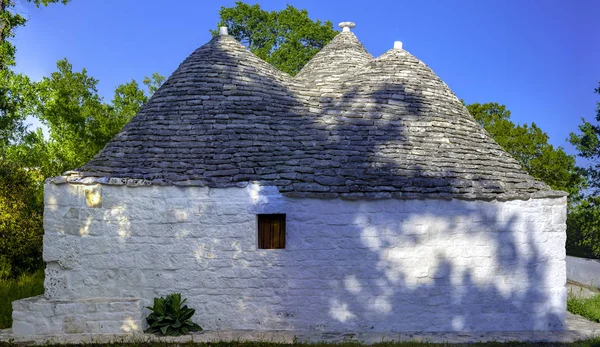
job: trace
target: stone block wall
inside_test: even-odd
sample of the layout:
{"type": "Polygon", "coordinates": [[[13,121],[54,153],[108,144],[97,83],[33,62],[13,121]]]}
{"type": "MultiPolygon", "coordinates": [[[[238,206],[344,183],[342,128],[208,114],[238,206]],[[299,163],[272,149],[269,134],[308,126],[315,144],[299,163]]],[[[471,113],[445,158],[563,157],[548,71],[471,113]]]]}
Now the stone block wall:
{"type": "Polygon", "coordinates": [[[49,300],[71,301],[89,298],[142,298],[146,306],[157,296],[179,291],[197,311],[194,320],[206,329],[282,329],[342,331],[451,331],[564,330],[566,298],[565,241],[566,198],[500,201],[424,200],[383,200],[361,201],[285,198],[273,187],[263,187],[251,184],[244,188],[211,189],[204,187],[149,186],[141,187],[49,183],[45,185],[44,259],[47,263],[45,297],[49,300]],[[286,213],[286,249],[257,249],[257,217],[258,213],[286,213]]]}
{"type": "Polygon", "coordinates": [[[51,335],[74,334],[106,334],[129,333],[141,333],[145,320],[145,315],[142,310],[141,299],[85,299],[66,301],[52,301],[40,296],[14,301],[13,304],[13,333],[24,335],[51,335]]]}
{"type": "Polygon", "coordinates": [[[566,256],[567,275],[567,279],[587,286],[598,288],[600,289],[600,259],[581,258],[572,256],[566,256]]]}

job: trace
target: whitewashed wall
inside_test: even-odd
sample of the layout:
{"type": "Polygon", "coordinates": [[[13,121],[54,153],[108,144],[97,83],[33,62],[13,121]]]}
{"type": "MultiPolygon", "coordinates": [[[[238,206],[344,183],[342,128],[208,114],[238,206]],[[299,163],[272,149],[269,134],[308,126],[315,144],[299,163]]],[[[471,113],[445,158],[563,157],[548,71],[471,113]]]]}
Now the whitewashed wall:
{"type": "Polygon", "coordinates": [[[283,198],[274,187],[249,186],[245,188],[213,189],[198,187],[133,187],[103,185],[47,184],[45,188],[45,215],[44,258],[47,263],[45,296],[49,299],[65,301],[93,297],[142,297],[148,305],[153,297],[179,291],[197,311],[194,320],[207,329],[311,329],[335,331],[450,331],[547,330],[564,329],[566,292],[565,285],[565,198],[501,202],[398,200],[357,201],[283,198]],[[287,244],[284,250],[257,250],[257,213],[287,213],[287,244]]]}

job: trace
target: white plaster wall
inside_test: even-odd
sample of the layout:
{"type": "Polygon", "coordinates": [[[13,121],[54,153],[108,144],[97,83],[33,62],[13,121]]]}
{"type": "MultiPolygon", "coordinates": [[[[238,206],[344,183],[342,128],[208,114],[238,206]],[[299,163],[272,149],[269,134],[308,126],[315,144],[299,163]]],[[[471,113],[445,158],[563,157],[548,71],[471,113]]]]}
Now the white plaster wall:
{"type": "Polygon", "coordinates": [[[275,188],[250,185],[246,188],[213,189],[198,187],[133,187],[103,185],[47,184],[45,188],[45,215],[44,258],[47,263],[45,296],[53,301],[95,297],[143,297],[148,305],[153,297],[179,291],[197,311],[194,320],[206,329],[309,329],[336,331],[452,331],[547,330],[564,329],[566,299],[565,238],[566,198],[484,202],[449,200],[395,200],[357,201],[284,198],[275,188]],[[284,250],[257,250],[257,213],[287,213],[287,244],[284,250]]]}
{"type": "Polygon", "coordinates": [[[142,333],[146,315],[143,311],[143,307],[140,299],[118,299],[114,298],[106,299],[86,299],[63,301],[53,301],[40,296],[18,300],[12,302],[12,314],[13,324],[11,333],[21,335],[52,335],[75,334],[104,334],[127,333],[142,333]]]}

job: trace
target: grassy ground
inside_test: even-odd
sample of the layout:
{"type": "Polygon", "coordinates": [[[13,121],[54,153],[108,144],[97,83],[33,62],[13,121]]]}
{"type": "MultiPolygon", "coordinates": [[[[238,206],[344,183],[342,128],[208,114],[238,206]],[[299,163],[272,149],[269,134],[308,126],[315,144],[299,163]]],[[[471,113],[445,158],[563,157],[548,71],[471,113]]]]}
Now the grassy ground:
{"type": "Polygon", "coordinates": [[[44,290],[43,284],[44,280],[44,276],[43,269],[33,274],[24,275],[17,279],[0,280],[0,329],[9,328],[12,324],[12,309],[11,302],[19,299],[43,294],[44,290]]]}
{"type": "MultiPolygon", "coordinates": [[[[371,345],[367,345],[357,342],[325,343],[308,343],[290,344],[263,342],[227,342],[205,343],[166,343],[154,342],[134,343],[86,344],[82,345],[88,347],[189,347],[195,346],[204,347],[285,347],[290,346],[313,347],[360,347],[364,346],[381,347],[409,347],[413,346],[418,347],[424,346],[433,347],[452,346],[485,347],[502,347],[506,346],[525,347],[531,346],[554,347],[570,346],[575,347],[600,347],[600,338],[587,340],[570,343],[536,343],[514,342],[499,343],[497,342],[466,344],[425,343],[421,342],[384,342],[371,345]]],[[[0,342],[0,347],[17,346],[8,343],[4,343],[0,342]]],[[[45,347],[50,347],[75,346],[73,345],[51,345],[49,344],[45,347]]]]}
{"type": "Polygon", "coordinates": [[[583,298],[578,296],[574,293],[569,293],[567,301],[567,308],[569,312],[582,316],[587,319],[594,322],[600,322],[600,294],[595,294],[594,296],[587,298],[583,298]]]}

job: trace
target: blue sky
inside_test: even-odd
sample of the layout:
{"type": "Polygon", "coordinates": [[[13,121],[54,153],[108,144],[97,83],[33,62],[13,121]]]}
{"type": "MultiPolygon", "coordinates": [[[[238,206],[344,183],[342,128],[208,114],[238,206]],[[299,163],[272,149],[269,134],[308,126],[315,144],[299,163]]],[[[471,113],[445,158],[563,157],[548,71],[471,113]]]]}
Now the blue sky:
{"type": "MultiPolygon", "coordinates": [[[[593,93],[600,80],[600,26],[596,24],[600,13],[600,0],[505,0],[501,1],[483,0],[360,1],[356,0],[334,1],[298,1],[286,2],[298,8],[307,9],[311,18],[332,21],[336,27],[340,21],[354,21],[357,26],[353,30],[364,45],[375,57],[392,48],[394,40],[403,41],[405,49],[426,63],[447,83],[457,96],[468,103],[493,101],[508,105],[515,123],[534,122],[549,134],[551,143],[565,147],[570,154],[575,152],[565,140],[570,132],[576,131],[581,117],[593,121],[598,95],[593,93]]],[[[100,80],[99,89],[102,96],[110,100],[115,86],[132,79],[140,80],[154,72],[167,76],[195,49],[210,40],[209,29],[217,27],[219,8],[233,6],[235,1],[178,0],[73,0],[68,6],[56,5],[40,9],[20,0],[19,8],[31,21],[17,33],[17,70],[38,79],[54,71],[56,60],[67,57],[76,69],[86,68],[89,74],[100,80]]],[[[285,7],[286,1],[258,1],[264,9],[279,10],[285,7]]]]}

